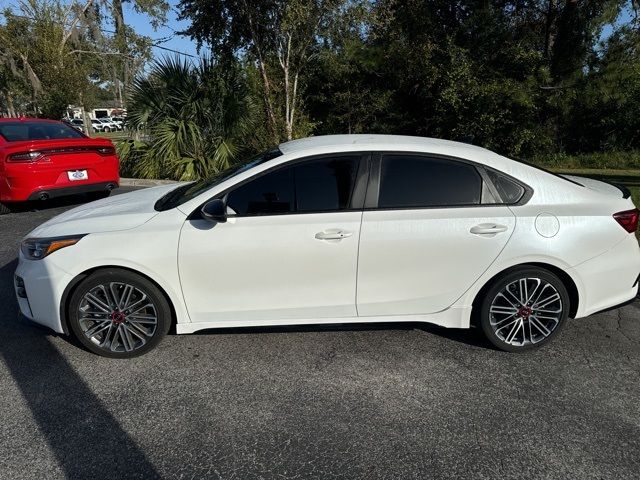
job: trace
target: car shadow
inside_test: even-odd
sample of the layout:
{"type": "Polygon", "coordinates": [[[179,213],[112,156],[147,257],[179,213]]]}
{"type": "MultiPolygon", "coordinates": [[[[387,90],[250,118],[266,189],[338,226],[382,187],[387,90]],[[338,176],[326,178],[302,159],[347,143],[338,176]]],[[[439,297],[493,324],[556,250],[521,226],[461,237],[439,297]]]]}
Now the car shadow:
{"type": "Polygon", "coordinates": [[[71,195],[45,200],[35,200],[15,203],[10,205],[11,212],[16,213],[20,213],[34,211],[43,211],[65,207],[74,207],[93,201],[95,199],[86,194],[80,194],[76,195],[71,195]]]}
{"type": "Polygon", "coordinates": [[[74,370],[50,340],[55,334],[50,330],[39,326],[21,317],[14,295],[13,276],[17,263],[17,259],[0,267],[0,304],[4,307],[0,312],[0,354],[50,449],[67,478],[111,478],[117,472],[130,472],[130,477],[143,478],[160,478],[159,474],[147,457],[81,377],[74,370]]]}

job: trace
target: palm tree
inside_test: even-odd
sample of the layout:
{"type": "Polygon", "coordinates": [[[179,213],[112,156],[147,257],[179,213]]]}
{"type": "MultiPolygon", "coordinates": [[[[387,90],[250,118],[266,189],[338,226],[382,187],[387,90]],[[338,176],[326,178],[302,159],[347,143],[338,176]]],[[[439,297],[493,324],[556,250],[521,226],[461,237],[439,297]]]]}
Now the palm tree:
{"type": "Polygon", "coordinates": [[[127,123],[134,133],[143,132],[145,141],[132,140],[121,145],[120,152],[123,163],[132,165],[133,173],[146,178],[164,178],[169,177],[181,180],[192,180],[203,178],[228,167],[242,150],[246,140],[253,130],[256,108],[242,69],[238,64],[221,65],[209,58],[202,58],[196,66],[176,57],[162,59],[154,63],[148,77],[135,79],[129,99],[127,123]]]}

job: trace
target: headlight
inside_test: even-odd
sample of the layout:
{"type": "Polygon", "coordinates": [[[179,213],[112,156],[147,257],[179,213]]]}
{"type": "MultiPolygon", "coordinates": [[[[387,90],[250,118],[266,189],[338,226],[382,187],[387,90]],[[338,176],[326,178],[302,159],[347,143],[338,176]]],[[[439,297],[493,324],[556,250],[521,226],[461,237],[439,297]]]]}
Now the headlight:
{"type": "Polygon", "coordinates": [[[75,244],[87,234],[81,234],[83,235],[78,235],[50,238],[30,238],[23,241],[21,245],[21,251],[26,258],[33,260],[39,260],[58,250],[75,244]]]}

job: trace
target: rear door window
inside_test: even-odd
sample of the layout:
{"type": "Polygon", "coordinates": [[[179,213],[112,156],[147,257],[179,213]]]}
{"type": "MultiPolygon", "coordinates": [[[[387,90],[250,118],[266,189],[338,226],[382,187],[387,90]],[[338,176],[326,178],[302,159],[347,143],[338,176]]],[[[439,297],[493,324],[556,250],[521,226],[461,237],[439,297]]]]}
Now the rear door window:
{"type": "Polygon", "coordinates": [[[411,208],[480,205],[483,195],[483,180],[476,168],[471,164],[433,157],[418,155],[396,154],[383,156],[380,175],[380,188],[378,202],[379,208],[411,208]]]}

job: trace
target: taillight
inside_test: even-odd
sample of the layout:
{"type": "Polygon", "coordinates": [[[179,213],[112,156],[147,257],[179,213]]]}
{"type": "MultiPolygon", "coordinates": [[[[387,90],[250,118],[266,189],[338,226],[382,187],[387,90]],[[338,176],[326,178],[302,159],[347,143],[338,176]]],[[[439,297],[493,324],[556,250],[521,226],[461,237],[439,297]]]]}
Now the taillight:
{"type": "Polygon", "coordinates": [[[115,148],[111,147],[100,147],[96,149],[99,154],[107,156],[108,155],[115,155],[115,148]]]}
{"type": "Polygon", "coordinates": [[[12,154],[7,157],[7,162],[32,162],[37,160],[43,154],[40,152],[34,151],[36,152],[23,152],[12,154]]]}
{"type": "Polygon", "coordinates": [[[624,211],[616,213],[613,216],[616,221],[629,233],[633,233],[637,230],[640,212],[637,208],[632,210],[624,211]]]}

